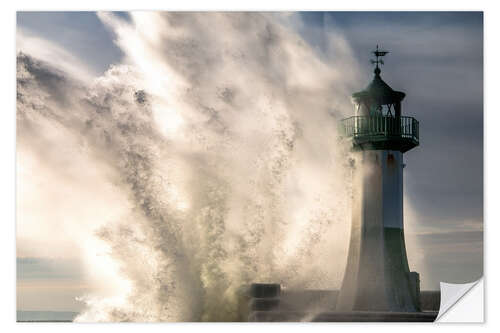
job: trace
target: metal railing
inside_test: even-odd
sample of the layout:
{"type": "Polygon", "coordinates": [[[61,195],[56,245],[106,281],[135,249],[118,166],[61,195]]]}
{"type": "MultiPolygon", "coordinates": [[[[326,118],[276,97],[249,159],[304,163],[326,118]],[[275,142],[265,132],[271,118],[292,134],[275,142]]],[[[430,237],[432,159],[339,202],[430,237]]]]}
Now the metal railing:
{"type": "Polygon", "coordinates": [[[391,137],[396,137],[415,140],[417,143],[419,139],[419,123],[415,118],[404,116],[399,117],[385,116],[354,116],[342,120],[341,126],[344,135],[357,138],[362,137],[369,139],[369,137],[380,138],[380,136],[391,137]]]}

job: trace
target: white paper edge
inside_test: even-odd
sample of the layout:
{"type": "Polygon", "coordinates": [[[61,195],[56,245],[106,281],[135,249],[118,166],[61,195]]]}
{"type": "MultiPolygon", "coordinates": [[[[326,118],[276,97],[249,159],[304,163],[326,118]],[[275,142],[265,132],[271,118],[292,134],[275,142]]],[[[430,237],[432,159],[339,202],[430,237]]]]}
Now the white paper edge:
{"type": "Polygon", "coordinates": [[[484,322],[484,285],[483,278],[482,278],[474,282],[465,284],[453,284],[440,282],[441,296],[440,309],[435,322],[462,323],[466,322],[477,323],[484,322]]]}

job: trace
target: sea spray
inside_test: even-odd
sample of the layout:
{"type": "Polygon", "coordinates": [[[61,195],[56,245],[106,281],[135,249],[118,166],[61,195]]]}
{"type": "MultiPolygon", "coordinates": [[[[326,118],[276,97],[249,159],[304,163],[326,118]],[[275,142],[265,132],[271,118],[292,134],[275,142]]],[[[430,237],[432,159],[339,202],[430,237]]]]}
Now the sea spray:
{"type": "MultiPolygon", "coordinates": [[[[246,13],[132,13],[130,23],[108,13],[98,15],[115,35],[116,43],[126,55],[122,64],[114,65],[103,75],[90,84],[26,54],[19,53],[17,67],[18,91],[18,143],[34,154],[52,153],[43,158],[56,170],[60,167],[57,150],[61,144],[46,131],[47,127],[75,141],[75,149],[92,161],[80,168],[96,168],[103,164],[108,168],[107,181],[114,184],[124,194],[123,217],[113,221],[102,221],[98,228],[89,228],[88,236],[106,244],[106,255],[118,266],[114,279],[126,281],[122,294],[107,298],[94,294],[82,295],[88,306],[77,321],[240,321],[237,305],[239,288],[255,281],[281,283],[286,288],[333,288],[339,285],[345,262],[349,216],[349,172],[345,156],[347,148],[338,141],[337,120],[351,111],[347,92],[358,76],[344,64],[323,60],[287,25],[266,14],[246,13]]],[[[350,52],[343,41],[333,40],[330,46],[342,60],[350,52]]],[[[88,271],[94,271],[95,249],[86,247],[88,271]]],[[[71,210],[66,213],[71,221],[71,210]]]]}

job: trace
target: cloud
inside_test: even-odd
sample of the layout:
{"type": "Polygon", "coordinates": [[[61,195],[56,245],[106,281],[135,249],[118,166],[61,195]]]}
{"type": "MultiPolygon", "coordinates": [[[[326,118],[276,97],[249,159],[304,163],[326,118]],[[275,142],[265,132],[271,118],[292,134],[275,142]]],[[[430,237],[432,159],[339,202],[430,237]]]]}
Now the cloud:
{"type": "MultiPolygon", "coordinates": [[[[119,63],[123,55],[121,51],[112,44],[112,32],[106,30],[98,18],[95,12],[85,11],[60,11],[56,12],[26,11],[18,11],[16,14],[17,29],[23,31],[31,37],[36,37],[45,41],[47,40],[70,53],[91,70],[91,74],[97,74],[102,75],[108,68],[111,64],[119,63]]],[[[126,20],[128,16],[128,13],[119,12],[115,12],[116,15],[126,20]]],[[[43,53],[45,49],[39,50],[43,53]]]]}
{"type": "Polygon", "coordinates": [[[90,80],[97,74],[76,56],[67,50],[53,42],[39,37],[32,33],[24,29],[18,27],[16,33],[16,52],[23,52],[29,54],[36,54],[37,58],[50,64],[61,70],[71,74],[73,78],[88,82],[90,80]]]}

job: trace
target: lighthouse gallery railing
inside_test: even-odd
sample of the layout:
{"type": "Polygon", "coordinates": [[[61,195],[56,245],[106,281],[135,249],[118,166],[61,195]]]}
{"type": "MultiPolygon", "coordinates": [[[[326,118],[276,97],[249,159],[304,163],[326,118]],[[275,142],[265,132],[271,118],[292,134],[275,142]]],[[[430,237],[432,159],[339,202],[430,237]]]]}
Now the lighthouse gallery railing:
{"type": "Polygon", "coordinates": [[[387,116],[354,116],[342,120],[341,129],[344,135],[357,138],[362,137],[376,137],[380,138],[380,136],[391,137],[397,137],[419,141],[419,123],[415,118],[404,116],[399,117],[387,116]]]}

